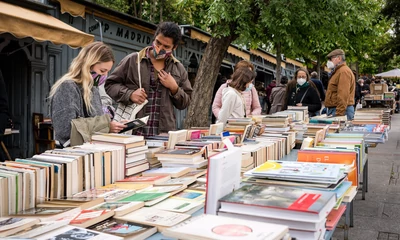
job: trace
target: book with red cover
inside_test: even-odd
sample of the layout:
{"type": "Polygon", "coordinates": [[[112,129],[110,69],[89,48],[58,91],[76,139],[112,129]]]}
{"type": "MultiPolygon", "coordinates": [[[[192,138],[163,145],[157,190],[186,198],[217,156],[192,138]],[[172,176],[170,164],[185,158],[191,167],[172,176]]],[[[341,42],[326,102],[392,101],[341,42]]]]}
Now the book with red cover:
{"type": "Polygon", "coordinates": [[[95,224],[104,220],[114,215],[114,211],[110,210],[82,210],[74,219],[70,221],[70,225],[72,225],[80,227],[84,227],[84,228],[95,224]]]}
{"type": "Polygon", "coordinates": [[[115,182],[122,183],[128,183],[153,184],[158,184],[166,181],[170,179],[170,176],[166,175],[162,175],[158,176],[134,176],[119,180],[115,182]]]}
{"type": "Polygon", "coordinates": [[[340,152],[332,150],[327,150],[323,151],[319,150],[314,151],[310,150],[299,150],[297,156],[299,162],[313,162],[326,163],[347,164],[353,164],[353,162],[357,160],[357,155],[355,151],[351,152],[340,152]]]}
{"type": "Polygon", "coordinates": [[[332,210],[327,217],[326,224],[326,229],[329,230],[333,230],[338,222],[345,211],[346,210],[346,206],[345,205],[341,205],[337,210],[335,209],[332,210]]]}
{"type": "Polygon", "coordinates": [[[303,221],[305,217],[310,221],[322,221],[329,213],[336,204],[336,194],[331,192],[327,192],[279,186],[246,185],[237,190],[220,199],[221,205],[220,211],[234,213],[258,216],[262,216],[270,218],[281,219],[287,219],[303,221]]]}

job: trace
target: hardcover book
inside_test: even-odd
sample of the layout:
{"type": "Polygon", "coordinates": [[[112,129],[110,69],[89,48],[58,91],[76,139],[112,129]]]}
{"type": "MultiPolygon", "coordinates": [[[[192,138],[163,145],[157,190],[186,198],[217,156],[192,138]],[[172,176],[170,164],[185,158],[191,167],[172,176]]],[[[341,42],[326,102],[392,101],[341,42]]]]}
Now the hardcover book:
{"type": "Polygon", "coordinates": [[[246,185],[224,197],[220,200],[221,204],[221,211],[239,213],[258,216],[262,215],[262,216],[281,219],[290,219],[304,221],[304,218],[319,222],[326,217],[336,204],[336,194],[334,193],[303,189],[278,186],[246,185]]]}

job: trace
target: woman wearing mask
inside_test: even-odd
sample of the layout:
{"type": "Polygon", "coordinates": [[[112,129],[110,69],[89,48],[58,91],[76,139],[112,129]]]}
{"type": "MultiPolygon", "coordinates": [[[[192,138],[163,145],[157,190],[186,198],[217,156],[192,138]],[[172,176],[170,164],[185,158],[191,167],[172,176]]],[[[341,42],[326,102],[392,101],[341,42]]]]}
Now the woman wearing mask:
{"type": "Polygon", "coordinates": [[[225,124],[228,118],[241,118],[246,117],[246,106],[244,98],[242,93],[245,91],[249,91],[253,80],[255,79],[256,75],[254,72],[247,68],[239,68],[233,73],[231,82],[226,85],[228,85],[223,91],[222,102],[222,106],[218,114],[217,123],[221,122],[225,124]]]}
{"type": "MultiPolygon", "coordinates": [[[[245,101],[246,107],[246,114],[247,116],[256,115],[260,115],[262,110],[260,104],[259,98],[257,92],[257,91],[253,85],[252,83],[247,90],[242,92],[243,97],[245,101]]],[[[216,94],[212,105],[212,111],[215,117],[218,118],[219,112],[221,110],[222,104],[222,99],[223,91],[226,87],[227,89],[228,83],[232,81],[227,79],[227,83],[221,85],[216,94]]],[[[242,68],[246,68],[252,70],[250,71],[254,71],[254,67],[253,64],[245,60],[242,60],[236,64],[234,70],[234,74],[238,69],[242,68]]]]}
{"type": "Polygon", "coordinates": [[[104,84],[108,73],[111,69],[115,61],[112,51],[110,47],[101,42],[94,42],[83,48],[78,55],[72,62],[68,72],[52,86],[50,93],[51,103],[51,116],[55,134],[55,140],[63,147],[77,145],[90,140],[92,133],[97,132],[108,132],[117,133],[127,126],[111,120],[109,114],[104,114],[98,88],[98,86],[104,84]],[[75,131],[71,131],[71,121],[79,119],[80,126],[75,125],[79,133],[83,137],[77,139],[74,135],[75,131]]]}
{"type": "Polygon", "coordinates": [[[286,106],[307,106],[311,118],[315,112],[321,110],[321,103],[319,94],[315,85],[311,80],[310,82],[310,77],[307,70],[303,68],[299,68],[295,73],[294,79],[290,81],[287,85],[286,96],[286,106]]]}
{"type": "Polygon", "coordinates": [[[288,79],[286,76],[282,76],[281,79],[280,83],[275,87],[272,90],[270,98],[271,106],[270,114],[271,114],[285,110],[284,109],[285,104],[286,88],[286,84],[288,83],[288,79]]]}

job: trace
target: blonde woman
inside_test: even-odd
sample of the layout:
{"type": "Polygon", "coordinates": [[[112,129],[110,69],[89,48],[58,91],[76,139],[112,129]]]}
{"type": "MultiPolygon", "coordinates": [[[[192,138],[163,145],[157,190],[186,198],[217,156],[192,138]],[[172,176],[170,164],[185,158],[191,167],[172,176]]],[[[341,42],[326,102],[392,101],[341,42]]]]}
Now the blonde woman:
{"type": "Polygon", "coordinates": [[[52,86],[50,93],[51,103],[51,116],[55,134],[55,139],[61,146],[65,147],[72,145],[81,144],[72,139],[71,126],[71,121],[75,119],[84,120],[78,122],[82,125],[76,127],[84,142],[88,141],[93,132],[110,132],[117,133],[127,126],[122,123],[119,123],[110,119],[109,115],[103,113],[101,100],[98,88],[98,85],[104,84],[104,82],[115,61],[114,56],[110,47],[101,42],[94,42],[84,47],[72,62],[68,72],[52,86]]]}

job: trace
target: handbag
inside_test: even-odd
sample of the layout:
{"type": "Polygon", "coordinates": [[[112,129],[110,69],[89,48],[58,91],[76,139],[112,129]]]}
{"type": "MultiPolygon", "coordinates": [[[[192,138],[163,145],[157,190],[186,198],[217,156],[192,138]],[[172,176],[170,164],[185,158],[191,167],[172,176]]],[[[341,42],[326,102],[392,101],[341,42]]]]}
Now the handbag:
{"type": "MultiPolygon", "coordinates": [[[[119,103],[115,112],[114,119],[115,120],[119,122],[124,119],[129,121],[133,121],[136,117],[137,114],[148,102],[147,98],[142,104],[133,103],[133,104],[126,105],[122,103],[119,103]]],[[[142,88],[141,79],[140,67],[139,54],[137,54],[137,65],[139,80],[139,89],[141,89],[142,88]]]]}

